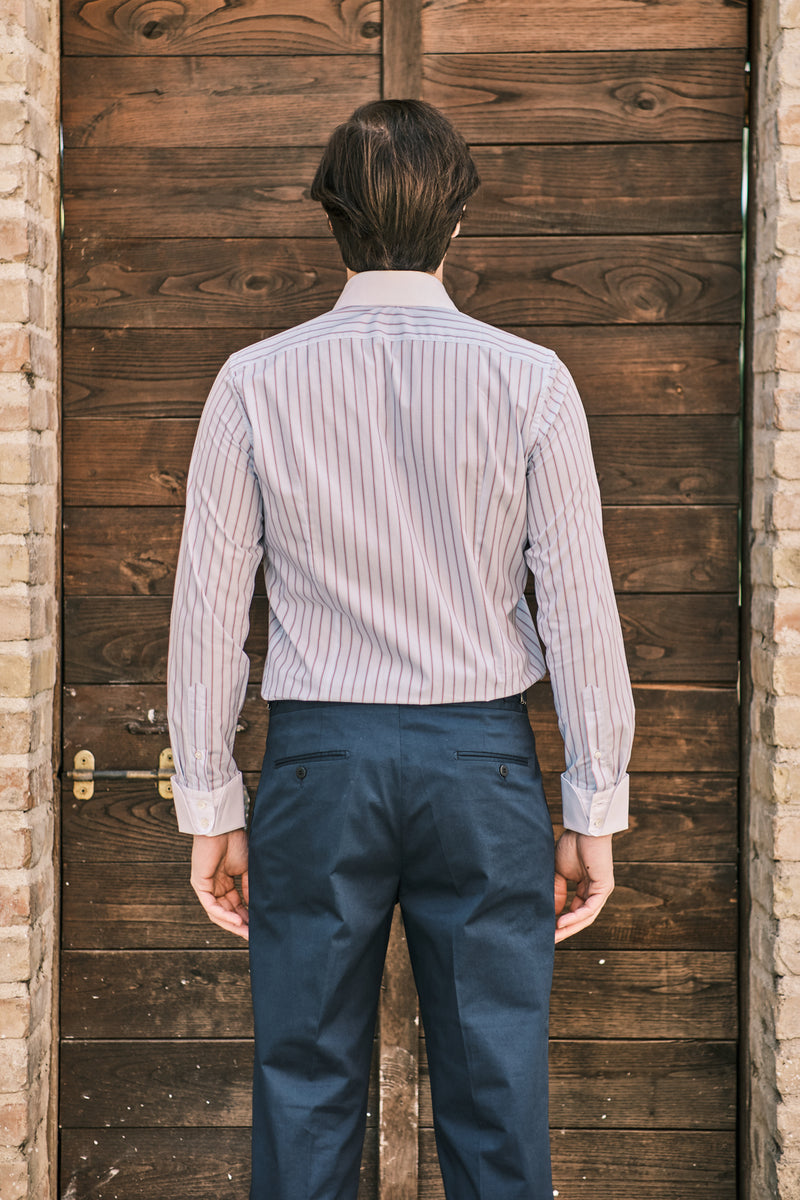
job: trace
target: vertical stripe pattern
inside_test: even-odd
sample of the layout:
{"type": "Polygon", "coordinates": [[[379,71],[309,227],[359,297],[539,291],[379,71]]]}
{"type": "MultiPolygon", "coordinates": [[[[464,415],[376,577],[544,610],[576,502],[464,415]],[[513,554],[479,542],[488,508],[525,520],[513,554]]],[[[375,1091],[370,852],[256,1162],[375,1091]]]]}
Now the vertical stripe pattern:
{"type": "Polygon", "coordinates": [[[191,828],[210,820],[215,831],[235,813],[238,775],[230,752],[249,667],[243,649],[256,570],[263,559],[269,600],[269,644],[262,689],[265,698],[428,704],[490,699],[524,690],[549,669],[566,747],[566,772],[588,816],[595,793],[612,800],[627,767],[633,723],[630,687],[602,533],[599,495],[585,418],[572,378],[553,353],[474,320],[455,310],[438,280],[417,272],[369,272],[352,278],[332,312],[238,353],[224,365],[207,400],[198,431],[187,488],[187,507],[174,596],[169,665],[169,707],[181,811],[188,805],[191,828]],[[529,567],[534,574],[543,651],[523,593],[529,567]]]}

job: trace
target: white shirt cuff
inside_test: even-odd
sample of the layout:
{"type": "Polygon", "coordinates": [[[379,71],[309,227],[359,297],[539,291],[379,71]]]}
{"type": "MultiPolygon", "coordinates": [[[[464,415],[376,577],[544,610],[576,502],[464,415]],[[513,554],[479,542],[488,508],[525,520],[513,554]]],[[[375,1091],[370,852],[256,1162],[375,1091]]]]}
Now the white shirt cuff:
{"type": "Polygon", "coordinates": [[[616,785],[605,790],[592,792],[577,787],[562,773],[561,779],[563,824],[565,828],[583,834],[598,836],[619,832],[628,828],[629,776],[625,775],[616,785]]]}
{"type": "Polygon", "coordinates": [[[180,784],[176,776],[171,777],[174,805],[180,833],[209,836],[226,833],[245,826],[244,786],[241,773],[237,772],[235,776],[220,788],[209,791],[195,791],[180,784]]]}

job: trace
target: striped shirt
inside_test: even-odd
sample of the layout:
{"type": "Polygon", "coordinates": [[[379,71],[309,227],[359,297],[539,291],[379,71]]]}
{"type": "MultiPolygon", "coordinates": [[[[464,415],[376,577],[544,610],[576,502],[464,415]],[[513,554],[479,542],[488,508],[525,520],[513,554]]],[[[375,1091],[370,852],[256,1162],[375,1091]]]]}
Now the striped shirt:
{"type": "Polygon", "coordinates": [[[244,824],[243,783],[231,753],[237,720],[244,699],[249,664],[244,647],[256,572],[263,562],[269,606],[268,649],[262,684],[263,698],[427,705],[492,699],[523,691],[549,671],[566,755],[561,794],[565,827],[599,835],[626,828],[634,707],[602,531],[600,498],[583,407],[571,377],[554,353],[470,318],[456,309],[438,278],[418,272],[362,272],[349,280],[332,312],[234,354],[219,373],[201,416],[188,479],[186,512],[174,593],[170,634],[168,708],[176,772],[173,789],[180,830],[200,834],[223,833],[244,824]],[[529,568],[535,578],[536,625],[523,592],[529,568]]]}

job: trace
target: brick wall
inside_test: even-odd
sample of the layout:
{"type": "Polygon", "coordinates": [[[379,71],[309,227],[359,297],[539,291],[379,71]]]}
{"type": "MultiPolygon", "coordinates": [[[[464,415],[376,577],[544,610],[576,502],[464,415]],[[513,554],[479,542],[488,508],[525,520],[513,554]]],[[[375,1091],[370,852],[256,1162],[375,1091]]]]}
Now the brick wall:
{"type": "Polygon", "coordinates": [[[47,0],[1,0],[0,23],[0,1194],[4,1200],[55,1196],[52,1054],[53,970],[55,924],[53,766],[53,697],[57,643],[56,598],[58,455],[58,4],[47,0]]]}
{"type": "Polygon", "coordinates": [[[753,407],[751,503],[749,517],[751,604],[749,667],[752,688],[745,780],[749,818],[750,963],[747,1004],[749,1183],[751,1200],[788,1200],[800,1196],[800,0],[764,0],[758,17],[757,92],[753,133],[756,169],[752,319],[753,407]]]}

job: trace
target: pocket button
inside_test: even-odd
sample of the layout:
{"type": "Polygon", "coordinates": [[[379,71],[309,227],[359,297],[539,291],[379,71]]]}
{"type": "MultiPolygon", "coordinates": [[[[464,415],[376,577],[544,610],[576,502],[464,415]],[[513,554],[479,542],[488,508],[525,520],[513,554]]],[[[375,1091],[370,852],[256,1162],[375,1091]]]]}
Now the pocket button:
{"type": "Polygon", "coordinates": [[[507,777],[509,769],[506,764],[499,765],[499,773],[503,778],[507,777]]]}
{"type": "Polygon", "coordinates": [[[303,766],[298,766],[296,769],[296,777],[301,780],[305,778],[307,774],[307,769],[303,766]]]}

